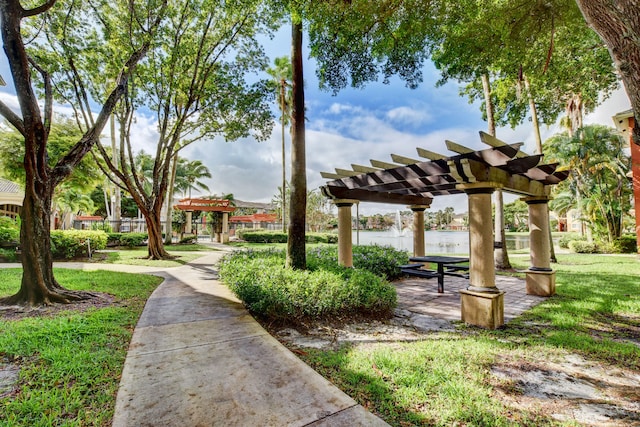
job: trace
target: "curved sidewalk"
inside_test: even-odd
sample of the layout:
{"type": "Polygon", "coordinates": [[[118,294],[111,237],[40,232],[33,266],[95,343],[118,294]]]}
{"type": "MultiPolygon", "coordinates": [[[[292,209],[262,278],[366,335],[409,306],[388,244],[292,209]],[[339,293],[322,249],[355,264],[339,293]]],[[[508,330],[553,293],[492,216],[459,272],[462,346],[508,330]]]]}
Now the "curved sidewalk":
{"type": "MultiPolygon", "coordinates": [[[[369,412],[301,361],[270,335],[253,319],[230,291],[218,281],[214,265],[223,253],[219,252],[204,256],[184,266],[158,271],[165,279],[148,300],[134,332],[124,366],[112,426],[383,426],[387,424],[369,412]]],[[[128,271],[144,270],[133,268],[128,271]]]]}

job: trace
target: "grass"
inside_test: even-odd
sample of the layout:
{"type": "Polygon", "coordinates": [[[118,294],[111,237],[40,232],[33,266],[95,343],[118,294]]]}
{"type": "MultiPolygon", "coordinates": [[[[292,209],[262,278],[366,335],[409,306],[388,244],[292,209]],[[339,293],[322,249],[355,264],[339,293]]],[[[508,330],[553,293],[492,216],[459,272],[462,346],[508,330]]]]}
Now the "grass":
{"type": "MultiPolygon", "coordinates": [[[[573,353],[608,367],[630,369],[640,374],[640,297],[639,290],[640,264],[635,255],[575,255],[559,254],[559,264],[552,265],[557,272],[557,294],[506,325],[503,329],[492,331],[462,325],[457,333],[437,333],[426,335],[424,341],[409,343],[384,343],[344,347],[338,351],[307,349],[300,355],[306,362],[368,409],[379,415],[391,425],[472,425],[513,426],[564,425],[543,411],[532,409],[515,409],[499,399],[489,374],[492,365],[505,360],[519,363],[528,361],[542,363],[573,353]]],[[[512,260],[515,268],[523,269],[528,266],[528,259],[519,257],[512,260]]]]}
{"type": "Polygon", "coordinates": [[[165,248],[170,254],[177,257],[171,260],[151,260],[147,259],[148,253],[146,248],[137,248],[129,249],[121,248],[119,251],[105,252],[106,258],[100,262],[112,264],[121,264],[160,267],[164,268],[181,266],[202,256],[202,251],[212,251],[217,250],[205,245],[195,244],[189,245],[166,245],[165,248]]]}
{"type": "MultiPolygon", "coordinates": [[[[111,424],[119,380],[131,335],[146,300],[162,279],[158,277],[138,274],[98,271],[93,272],[64,269],[54,269],[58,281],[68,289],[97,291],[112,294],[115,298],[115,305],[106,308],[92,309],[82,312],[68,310],[49,316],[31,317],[20,320],[0,321],[0,364],[10,363],[20,365],[18,390],[0,399],[0,425],[15,426],[106,426],[111,424]]],[[[0,269],[0,295],[11,295],[20,287],[21,269],[0,269]]]]}

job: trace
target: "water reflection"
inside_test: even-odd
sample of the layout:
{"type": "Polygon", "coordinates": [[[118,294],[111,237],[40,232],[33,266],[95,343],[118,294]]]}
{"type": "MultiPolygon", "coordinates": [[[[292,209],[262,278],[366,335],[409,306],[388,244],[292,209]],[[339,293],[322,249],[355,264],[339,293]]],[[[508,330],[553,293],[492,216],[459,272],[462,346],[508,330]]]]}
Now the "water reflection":
{"type": "MultiPolygon", "coordinates": [[[[469,236],[467,231],[425,231],[425,247],[426,253],[444,253],[469,254],[469,236]]],[[[400,250],[413,251],[413,235],[410,231],[400,236],[392,231],[360,231],[359,241],[361,245],[373,244],[384,245],[388,245],[400,250]]],[[[506,238],[508,250],[525,249],[529,247],[529,235],[510,235],[506,238]]],[[[354,230],[352,242],[356,243],[356,234],[354,230]]]]}

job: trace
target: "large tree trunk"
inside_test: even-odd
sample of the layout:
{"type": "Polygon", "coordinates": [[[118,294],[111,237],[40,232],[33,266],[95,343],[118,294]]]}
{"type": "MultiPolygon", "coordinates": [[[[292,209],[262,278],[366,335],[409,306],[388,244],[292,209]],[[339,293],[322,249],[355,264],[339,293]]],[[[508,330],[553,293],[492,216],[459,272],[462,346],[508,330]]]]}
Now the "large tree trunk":
{"type": "Polygon", "coordinates": [[[291,180],[290,220],[288,230],[287,259],[287,265],[297,269],[306,269],[306,261],[305,233],[307,188],[306,173],[305,136],[304,88],[302,52],[302,22],[292,22],[292,61],[293,81],[292,88],[293,102],[292,109],[291,180]]]}
{"type": "Polygon", "coordinates": [[[164,249],[162,234],[161,217],[154,211],[149,211],[144,214],[148,235],[148,257],[153,260],[168,259],[174,258],[164,249]]]}
{"type": "MultiPolygon", "coordinates": [[[[23,205],[21,212],[21,259],[23,271],[21,286],[17,294],[0,300],[2,304],[16,304],[33,306],[46,305],[57,303],[69,303],[76,300],[84,299],[92,295],[86,292],[72,291],[67,290],[58,284],[53,275],[53,262],[50,239],[50,216],[53,187],[48,180],[35,181],[33,171],[26,169],[27,180],[23,205]]],[[[25,166],[33,163],[25,161],[25,166]]]]}
{"type": "MultiPolygon", "coordinates": [[[[575,0],[581,10],[589,26],[599,34],[607,46],[623,81],[628,96],[635,114],[636,124],[638,123],[638,115],[640,111],[640,13],[638,13],[638,2],[634,0],[621,0],[614,2],[607,0],[575,0]]],[[[636,144],[640,145],[640,126],[636,125],[634,129],[633,139],[636,144]]]]}

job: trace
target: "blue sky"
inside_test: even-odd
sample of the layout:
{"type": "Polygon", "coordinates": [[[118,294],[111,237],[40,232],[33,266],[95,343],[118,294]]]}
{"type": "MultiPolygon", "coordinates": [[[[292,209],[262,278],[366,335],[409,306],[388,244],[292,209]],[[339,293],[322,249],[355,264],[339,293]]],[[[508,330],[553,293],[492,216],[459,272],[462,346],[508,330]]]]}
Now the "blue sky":
{"type": "MultiPolygon", "coordinates": [[[[483,148],[477,132],[487,130],[478,103],[469,104],[467,99],[459,96],[457,84],[453,83],[437,88],[438,73],[430,63],[425,66],[423,72],[424,81],[416,90],[407,89],[397,78],[387,86],[380,82],[368,84],[364,89],[345,89],[336,96],[318,89],[314,62],[308,59],[304,62],[305,80],[305,95],[307,107],[306,142],[308,189],[314,189],[327,182],[319,176],[321,171],[333,172],[334,168],[350,169],[351,163],[369,165],[370,158],[390,162],[391,153],[417,158],[416,146],[447,155],[445,138],[476,149],[483,148]]],[[[258,202],[270,202],[281,182],[281,127],[276,126],[269,140],[263,142],[247,139],[228,143],[220,139],[198,142],[184,150],[183,156],[193,160],[198,158],[211,170],[212,178],[205,181],[214,194],[233,193],[236,199],[258,202]]],[[[601,123],[613,127],[612,116],[631,107],[626,95],[621,89],[585,119],[585,123],[601,123]]],[[[515,129],[498,128],[497,137],[509,143],[525,141],[524,151],[534,152],[534,142],[531,125],[527,122],[515,129]]],[[[139,116],[134,131],[134,138],[148,153],[155,140],[155,124],[151,116],[139,116]]],[[[290,54],[289,29],[285,28],[277,33],[274,39],[265,41],[265,49],[272,61],[276,57],[290,54]]],[[[435,211],[452,205],[459,214],[468,210],[465,195],[437,197],[430,208],[435,211]]],[[[394,212],[404,206],[363,203],[360,207],[360,214],[394,212]]],[[[12,86],[0,87],[0,96],[8,105],[17,107],[12,86]]],[[[543,140],[560,131],[559,127],[542,128],[543,140]]],[[[6,58],[2,55],[0,73],[8,80],[6,58]]],[[[289,136],[287,130],[287,169],[289,169],[289,136]]],[[[507,197],[508,202],[516,197],[507,197]]]]}

